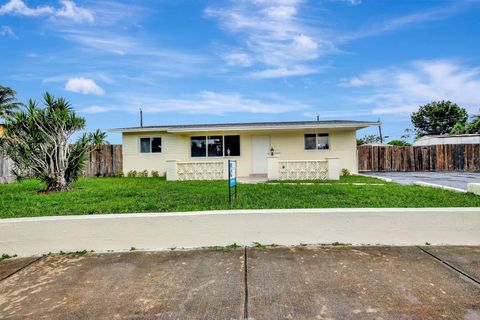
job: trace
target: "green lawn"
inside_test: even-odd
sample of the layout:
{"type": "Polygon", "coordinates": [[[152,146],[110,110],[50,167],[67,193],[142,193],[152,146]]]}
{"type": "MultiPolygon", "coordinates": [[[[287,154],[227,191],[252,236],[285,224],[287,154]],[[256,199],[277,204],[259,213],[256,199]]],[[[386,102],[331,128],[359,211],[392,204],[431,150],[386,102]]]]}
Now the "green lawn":
{"type": "MultiPolygon", "coordinates": [[[[228,190],[225,181],[210,181],[168,182],[160,178],[84,178],[74,184],[74,192],[45,194],[37,192],[43,187],[39,182],[32,180],[0,186],[0,218],[36,216],[109,213],[162,212],[225,209],[229,208],[227,198],[228,190]]],[[[276,183],[258,184],[254,185],[242,184],[238,186],[238,201],[230,207],[234,209],[271,208],[331,208],[350,207],[354,208],[367,207],[473,207],[480,206],[480,197],[470,194],[457,193],[443,190],[416,186],[404,186],[385,182],[372,178],[371,177],[344,177],[337,183],[317,181],[312,185],[276,183]],[[367,183],[367,185],[356,185],[352,183],[367,183]]]]}

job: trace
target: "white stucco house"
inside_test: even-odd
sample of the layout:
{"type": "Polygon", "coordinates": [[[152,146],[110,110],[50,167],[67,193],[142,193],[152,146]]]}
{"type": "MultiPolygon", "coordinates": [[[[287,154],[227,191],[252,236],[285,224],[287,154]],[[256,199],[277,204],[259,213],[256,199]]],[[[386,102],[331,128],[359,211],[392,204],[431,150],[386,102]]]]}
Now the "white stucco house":
{"type": "Polygon", "coordinates": [[[167,180],[194,180],[225,179],[227,174],[226,168],[228,159],[237,160],[237,176],[244,177],[255,175],[264,175],[271,179],[299,180],[322,179],[337,179],[342,168],[348,169],[352,173],[357,173],[356,131],[371,126],[379,126],[378,122],[334,120],[328,121],[265,122],[249,123],[201,124],[149,126],[111,129],[110,132],[118,132],[122,133],[123,155],[123,169],[125,174],[131,171],[154,170],[166,175],[167,180]]]}

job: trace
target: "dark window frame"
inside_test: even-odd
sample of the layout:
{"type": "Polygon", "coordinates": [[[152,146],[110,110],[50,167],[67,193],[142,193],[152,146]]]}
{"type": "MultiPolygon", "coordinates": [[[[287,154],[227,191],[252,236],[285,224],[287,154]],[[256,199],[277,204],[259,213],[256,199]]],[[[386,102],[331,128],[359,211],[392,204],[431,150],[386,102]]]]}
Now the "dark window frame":
{"type": "Polygon", "coordinates": [[[144,137],[139,137],[139,153],[144,154],[155,154],[162,153],[163,151],[163,140],[161,136],[142,136],[144,137]],[[147,152],[142,151],[142,139],[149,139],[149,151],[147,152]],[[160,141],[160,150],[158,151],[152,151],[154,150],[153,145],[153,140],[155,139],[159,139],[160,141]]]}
{"type": "Polygon", "coordinates": [[[307,151],[316,151],[331,150],[330,135],[329,133],[305,133],[304,136],[304,150],[307,151]],[[315,137],[315,148],[307,148],[307,142],[306,140],[307,136],[310,136],[310,139],[313,134],[315,137]],[[319,148],[319,137],[327,137],[327,139],[326,148],[319,148]]]}
{"type": "Polygon", "coordinates": [[[240,145],[241,137],[240,135],[222,135],[217,135],[194,136],[190,136],[190,157],[193,158],[213,158],[234,157],[240,157],[241,153],[241,149],[240,145]],[[238,137],[238,155],[227,155],[227,152],[225,144],[226,137],[238,137]],[[221,147],[222,151],[222,155],[209,155],[209,140],[212,140],[212,138],[219,138],[217,137],[221,137],[222,143],[221,147]],[[196,155],[194,156],[192,151],[192,141],[195,140],[201,140],[205,141],[205,154],[203,155],[196,155]]]}

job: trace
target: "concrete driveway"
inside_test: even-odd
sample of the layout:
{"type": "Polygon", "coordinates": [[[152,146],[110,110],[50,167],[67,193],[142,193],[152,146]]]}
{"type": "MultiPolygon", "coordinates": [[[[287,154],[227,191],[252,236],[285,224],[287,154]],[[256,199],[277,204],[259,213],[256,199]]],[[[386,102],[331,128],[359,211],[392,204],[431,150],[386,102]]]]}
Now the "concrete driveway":
{"type": "Polygon", "coordinates": [[[468,183],[480,183],[480,173],[466,172],[362,172],[362,174],[366,175],[383,177],[392,179],[395,182],[402,184],[412,184],[418,181],[436,184],[466,190],[468,183]]]}
{"type": "Polygon", "coordinates": [[[52,255],[40,258],[8,260],[0,262],[0,319],[465,319],[469,320],[480,319],[480,247],[305,247],[241,248],[226,252],[215,250],[156,252],[143,252],[73,255],[52,255]]]}

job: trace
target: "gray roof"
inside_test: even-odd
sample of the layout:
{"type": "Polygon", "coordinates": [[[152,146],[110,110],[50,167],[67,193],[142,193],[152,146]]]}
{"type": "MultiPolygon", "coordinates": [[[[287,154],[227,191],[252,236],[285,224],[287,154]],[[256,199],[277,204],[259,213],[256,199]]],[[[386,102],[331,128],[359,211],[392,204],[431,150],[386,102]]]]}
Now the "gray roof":
{"type": "Polygon", "coordinates": [[[371,126],[377,126],[381,124],[380,122],[357,121],[345,120],[327,120],[325,121],[298,121],[276,122],[261,122],[239,123],[226,123],[204,124],[171,125],[133,127],[109,129],[110,132],[137,132],[156,131],[179,132],[197,131],[222,130],[251,130],[274,129],[289,129],[322,128],[355,128],[359,129],[371,126]]]}

